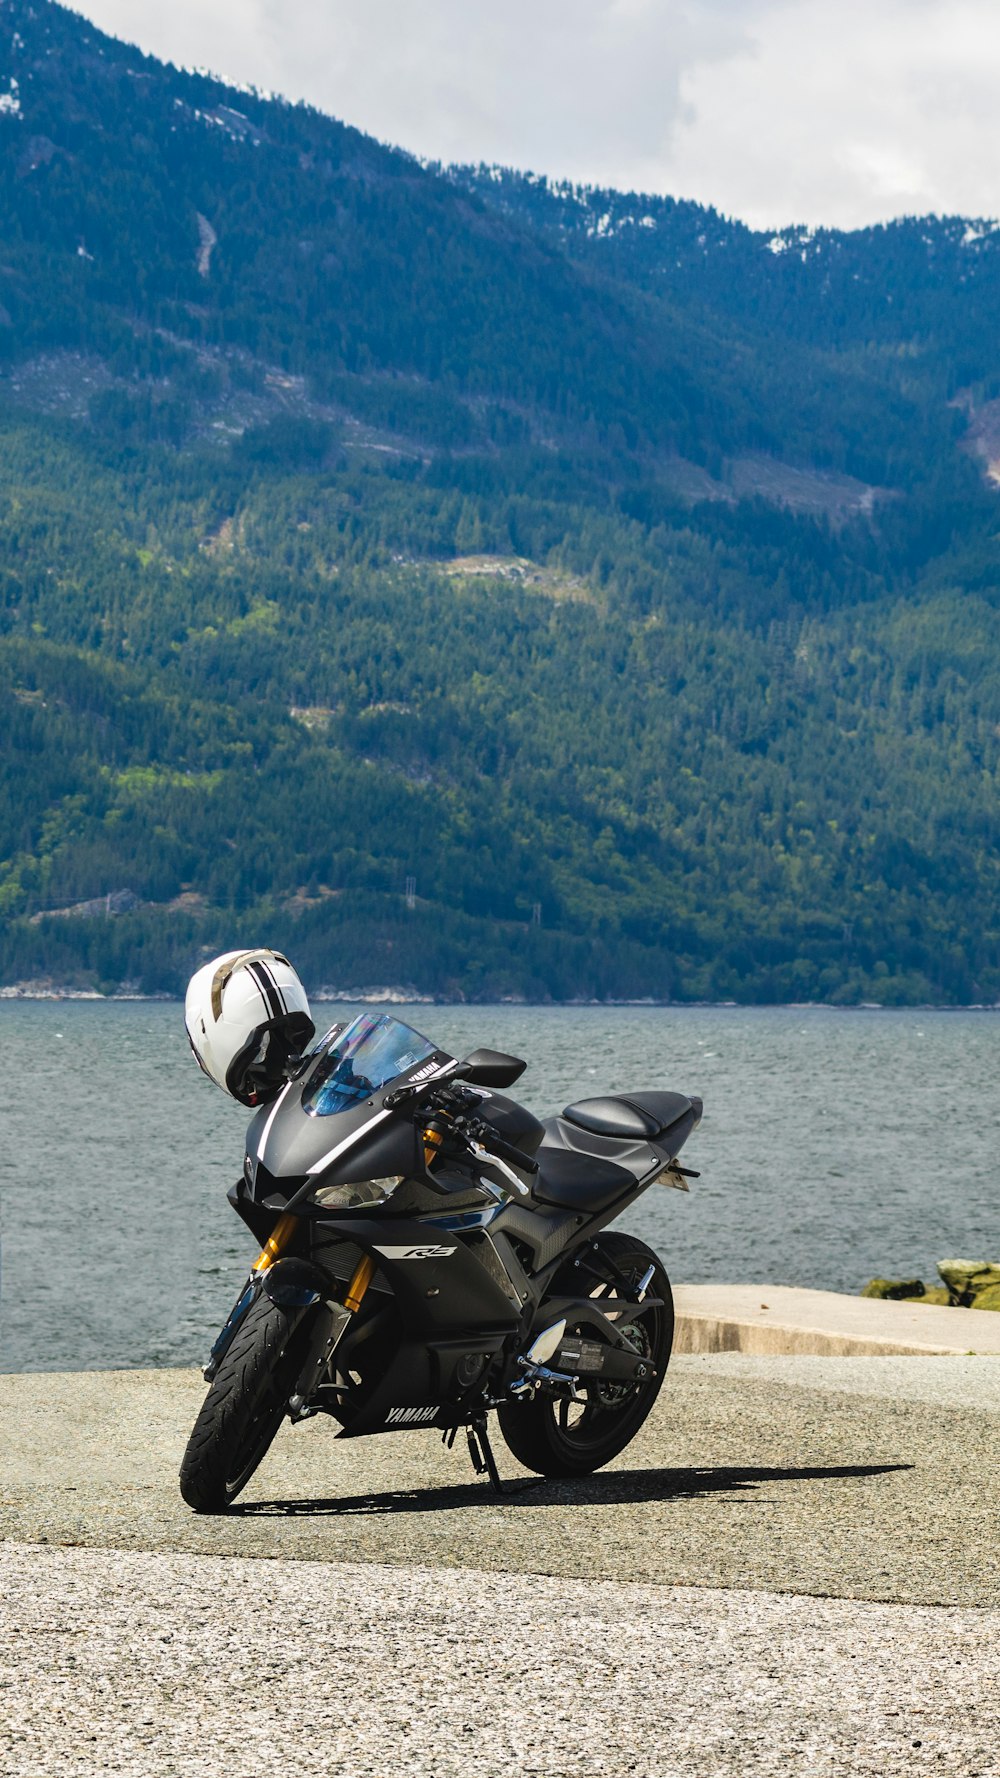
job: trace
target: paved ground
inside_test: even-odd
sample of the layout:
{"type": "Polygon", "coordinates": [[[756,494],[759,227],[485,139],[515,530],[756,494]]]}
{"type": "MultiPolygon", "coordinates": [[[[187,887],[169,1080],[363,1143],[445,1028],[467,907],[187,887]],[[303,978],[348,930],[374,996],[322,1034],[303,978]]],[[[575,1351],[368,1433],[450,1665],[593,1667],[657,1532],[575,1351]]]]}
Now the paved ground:
{"type": "Polygon", "coordinates": [[[675,1353],[712,1353],[728,1351],[773,1355],[867,1356],[901,1354],[1000,1355],[1000,1315],[971,1309],[932,1305],[920,1300],[890,1301],[824,1291],[769,1285],[680,1285],[674,1290],[677,1318],[674,1346],[675,1353]]]}
{"type": "Polygon", "coordinates": [[[6,1443],[0,1470],[0,1534],[22,1540],[196,1553],[400,1563],[664,1584],[737,1587],[931,1604],[1000,1607],[997,1474],[1000,1455],[1000,1363],[983,1358],[885,1359],[761,1358],[721,1355],[677,1360],[650,1423],[612,1468],[580,1484],[532,1480],[501,1452],[513,1491],[501,1501],[473,1475],[462,1447],[445,1452],[437,1435],[419,1430],[355,1441],[337,1441],[333,1422],[319,1420],[283,1430],[237,1514],[209,1520],[190,1514],[175,1488],[179,1460],[205,1387],[197,1373],[179,1371],[0,1376],[0,1423],[6,1443]]]}
{"type": "Polygon", "coordinates": [[[284,1431],[239,1514],[208,1521],[189,1514],[176,1497],[175,1470],[204,1386],[194,1372],[0,1376],[0,1743],[3,1778],[201,1778],[280,1765],[304,1774],[479,1778],[742,1778],[789,1773],[841,1778],[944,1769],[970,1778],[1000,1775],[1000,1363],[986,1358],[772,1358],[725,1354],[677,1360],[651,1424],[613,1469],[580,1485],[538,1483],[501,1458],[513,1491],[500,1502],[426,1432],[339,1443],[324,1423],[284,1431]]]}
{"type": "Polygon", "coordinates": [[[1000,1614],[937,1610],[709,1589],[659,1588],[439,1570],[84,1551],[33,1551],[9,1545],[0,1555],[4,1622],[14,1633],[0,1644],[0,1767],[9,1778],[87,1778],[106,1771],[127,1778],[192,1778],[282,1770],[304,1775],[433,1778],[770,1778],[774,1775],[996,1774],[1000,1769],[1000,1614]]]}

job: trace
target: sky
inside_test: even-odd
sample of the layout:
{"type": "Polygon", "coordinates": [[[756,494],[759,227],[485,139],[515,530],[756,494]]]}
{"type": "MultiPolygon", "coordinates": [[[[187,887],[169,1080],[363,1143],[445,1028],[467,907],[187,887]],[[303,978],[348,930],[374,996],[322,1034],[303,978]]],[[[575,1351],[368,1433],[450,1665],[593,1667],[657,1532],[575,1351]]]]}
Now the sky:
{"type": "Polygon", "coordinates": [[[1000,216],[1000,8],[995,0],[489,0],[169,0],[75,0],[75,7],[104,29],[164,58],[311,104],[390,143],[435,160],[497,162],[559,178],[696,199],[762,228],[802,223],[850,228],[904,214],[957,213],[977,217],[1000,216]]]}

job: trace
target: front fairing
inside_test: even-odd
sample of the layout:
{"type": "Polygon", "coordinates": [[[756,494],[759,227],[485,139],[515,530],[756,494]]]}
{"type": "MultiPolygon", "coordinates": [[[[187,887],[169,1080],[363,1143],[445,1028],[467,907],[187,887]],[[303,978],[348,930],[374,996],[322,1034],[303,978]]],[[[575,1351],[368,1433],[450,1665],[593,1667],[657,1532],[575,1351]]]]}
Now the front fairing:
{"type": "Polygon", "coordinates": [[[286,1198],[309,1178],[326,1185],[391,1176],[409,1176],[424,1169],[418,1130],[401,1115],[385,1110],[384,1099],[406,1081],[450,1060],[442,1051],[387,1084],[365,1100],[331,1116],[312,1116],[302,1105],[310,1093],[313,1069],[308,1063],[298,1078],[290,1081],[274,1104],[262,1108],[249,1123],[244,1176],[255,1200],[262,1203],[269,1197],[286,1198]]]}

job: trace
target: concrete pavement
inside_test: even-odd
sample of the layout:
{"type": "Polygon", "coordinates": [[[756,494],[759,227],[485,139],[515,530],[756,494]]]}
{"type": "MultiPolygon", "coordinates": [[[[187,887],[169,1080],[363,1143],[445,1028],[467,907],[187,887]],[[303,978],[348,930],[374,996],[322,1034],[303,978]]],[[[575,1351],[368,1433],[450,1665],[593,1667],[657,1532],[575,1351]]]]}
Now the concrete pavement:
{"type": "Polygon", "coordinates": [[[752,1592],[394,1566],[276,1561],[0,1545],[0,1742],[4,1778],[202,1778],[284,1770],[312,1778],[716,1778],[912,1778],[920,1772],[978,1778],[1000,1773],[1000,1612],[910,1607],[752,1592]]]}
{"type": "Polygon", "coordinates": [[[548,1482],[527,1476],[498,1443],[498,1457],[512,1490],[500,1500],[473,1475],[463,1448],[445,1451],[437,1434],[417,1430],[343,1442],[326,1419],[285,1428],[232,1516],[205,1519],[189,1513],[177,1493],[176,1471],[205,1386],[195,1371],[38,1374],[0,1377],[0,1417],[5,1443],[0,1471],[0,1534],[12,1539],[136,1550],[414,1565],[654,1584],[731,1587],[902,1602],[1000,1608],[997,1475],[1000,1452],[1000,1365],[990,1358],[765,1358],[725,1355],[676,1359],[650,1422],[612,1467],[580,1483],[548,1482]]]}
{"type": "Polygon", "coordinates": [[[500,1500],[472,1476],[464,1455],[422,1430],[341,1443],[327,1422],[284,1429],[237,1513],[198,1519],[179,1502],[175,1472],[205,1385],[196,1371],[36,1374],[0,1377],[0,1766],[5,1778],[210,1778],[280,1765],[306,1778],[512,1778],[911,1778],[915,1770],[1000,1778],[1000,1568],[997,1563],[1000,1366],[994,1357],[779,1357],[732,1352],[676,1358],[651,1422],[612,1468],[579,1484],[539,1482],[498,1451],[511,1491],[500,1500]]]}
{"type": "Polygon", "coordinates": [[[677,1286],[674,1291],[677,1320],[675,1353],[708,1353],[732,1351],[772,1355],[865,1356],[971,1354],[1000,1356],[1000,1313],[922,1304],[919,1300],[892,1301],[848,1296],[832,1292],[774,1286],[742,1285],[677,1286]]]}

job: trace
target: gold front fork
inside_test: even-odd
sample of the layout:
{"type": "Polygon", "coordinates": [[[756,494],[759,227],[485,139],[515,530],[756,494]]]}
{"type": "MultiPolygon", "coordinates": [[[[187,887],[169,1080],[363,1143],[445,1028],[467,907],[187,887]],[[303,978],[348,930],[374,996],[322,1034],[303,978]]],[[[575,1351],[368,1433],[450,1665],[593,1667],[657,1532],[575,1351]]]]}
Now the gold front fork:
{"type": "Polygon", "coordinates": [[[300,1220],[297,1216],[286,1212],[279,1218],[252,1268],[252,1273],[260,1274],[268,1270],[278,1258],[296,1231],[300,1220]]]}
{"type": "Polygon", "coordinates": [[[362,1255],[351,1278],[344,1300],[344,1307],[353,1314],[358,1312],[376,1269],[375,1262],[369,1255],[362,1255]]]}
{"type": "MultiPolygon", "coordinates": [[[[296,1231],[300,1218],[286,1212],[279,1219],[252,1268],[252,1274],[263,1274],[273,1265],[296,1231]]],[[[344,1301],[345,1307],[354,1315],[359,1309],[376,1270],[375,1261],[369,1255],[362,1255],[351,1278],[344,1301]]]]}

